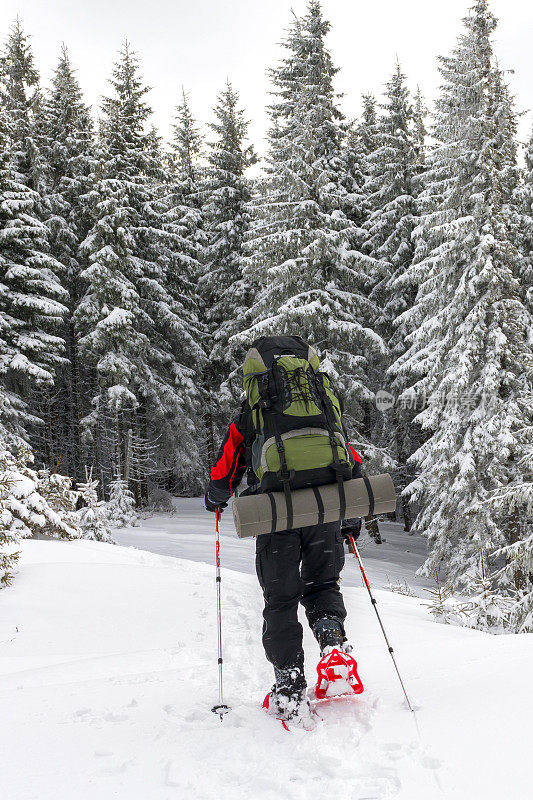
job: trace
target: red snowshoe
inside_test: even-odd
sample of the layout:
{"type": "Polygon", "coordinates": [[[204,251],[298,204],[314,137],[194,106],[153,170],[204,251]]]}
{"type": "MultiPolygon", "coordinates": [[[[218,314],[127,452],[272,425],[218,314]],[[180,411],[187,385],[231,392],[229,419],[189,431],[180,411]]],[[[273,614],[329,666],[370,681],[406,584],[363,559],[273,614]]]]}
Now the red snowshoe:
{"type": "Polygon", "coordinates": [[[343,650],[333,647],[324,654],[317,666],[318,678],[315,691],[315,695],[317,700],[349,694],[360,694],[365,690],[357,671],[357,663],[354,658],[343,650]]]}

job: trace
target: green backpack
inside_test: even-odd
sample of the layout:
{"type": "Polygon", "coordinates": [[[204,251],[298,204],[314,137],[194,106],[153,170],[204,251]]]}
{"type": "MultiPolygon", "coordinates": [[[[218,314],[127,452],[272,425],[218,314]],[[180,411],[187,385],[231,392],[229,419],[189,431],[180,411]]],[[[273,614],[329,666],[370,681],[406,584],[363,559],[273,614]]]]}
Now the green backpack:
{"type": "Polygon", "coordinates": [[[343,480],[351,478],[354,460],[343,429],[341,403],[332,389],[327,375],[319,371],[319,359],[316,351],[299,336],[277,336],[259,338],[247,353],[244,364],[245,413],[250,415],[246,462],[251,465],[252,479],[260,492],[285,490],[287,498],[291,489],[322,485],[338,481],[340,486],[343,480]]]}

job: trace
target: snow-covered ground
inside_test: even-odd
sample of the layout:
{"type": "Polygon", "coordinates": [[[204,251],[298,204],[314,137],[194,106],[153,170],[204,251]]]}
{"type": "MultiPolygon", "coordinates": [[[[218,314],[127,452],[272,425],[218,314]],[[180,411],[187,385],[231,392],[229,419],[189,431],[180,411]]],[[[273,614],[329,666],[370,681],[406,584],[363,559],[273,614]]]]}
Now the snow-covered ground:
{"type": "MultiPolygon", "coordinates": [[[[496,636],[434,623],[418,599],[378,590],[376,594],[409,689],[419,705],[418,723],[403,706],[401,692],[366,593],[359,585],[345,586],[349,632],[367,691],[360,697],[331,706],[314,732],[286,732],[259,708],[272,677],[260,643],[262,597],[254,575],[250,575],[251,543],[222,542],[222,562],[247,563],[246,569],[223,569],[223,593],[226,701],[233,707],[222,723],[210,710],[217,697],[215,586],[209,523],[194,513],[191,503],[190,518],[173,517],[160,531],[161,544],[182,548],[180,558],[85,541],[24,541],[23,556],[14,585],[0,593],[0,704],[2,724],[0,755],[0,795],[7,800],[254,800],[364,800],[394,798],[401,800],[526,800],[530,795],[532,636],[496,636]]],[[[316,644],[306,631],[307,673],[311,681],[318,654],[316,644]]],[[[147,537],[151,522],[127,536],[147,537]]],[[[369,573],[378,564],[368,556],[369,573]]]]}
{"type": "MultiPolygon", "coordinates": [[[[213,561],[213,516],[205,511],[202,498],[182,498],[176,500],[176,515],[156,514],[143,521],[140,527],[114,530],[113,535],[119,544],[136,547],[156,553],[209,563],[213,561]]],[[[414,574],[425,559],[427,547],[426,540],[417,534],[406,535],[399,524],[384,522],[379,525],[386,542],[378,546],[364,531],[358,544],[366,566],[376,588],[384,588],[389,585],[406,582],[417,595],[424,596],[423,587],[430,586],[431,582],[414,574]]],[[[231,510],[229,507],[222,515],[220,530],[223,538],[224,566],[241,572],[255,574],[255,539],[239,540],[235,532],[231,510]]],[[[348,561],[342,578],[346,586],[360,586],[361,582],[358,567],[353,561],[348,561]]]]}

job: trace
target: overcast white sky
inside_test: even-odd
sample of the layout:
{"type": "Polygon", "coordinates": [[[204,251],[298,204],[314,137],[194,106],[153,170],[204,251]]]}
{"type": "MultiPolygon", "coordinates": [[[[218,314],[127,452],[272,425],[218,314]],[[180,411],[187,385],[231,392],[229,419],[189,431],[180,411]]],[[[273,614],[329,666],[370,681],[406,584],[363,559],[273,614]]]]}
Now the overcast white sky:
{"type": "MultiPolygon", "coordinates": [[[[44,83],[57,60],[61,41],[67,44],[89,103],[97,106],[121,43],[127,38],[141,58],[143,77],[153,89],[149,96],[156,124],[164,136],[168,136],[173,112],[182,83],[190,93],[193,112],[203,122],[209,119],[216,94],[228,77],[239,91],[251,123],[250,135],[260,152],[264,151],[263,138],[268,123],[264,112],[269,87],[266,69],[277,61],[282,33],[291,19],[291,7],[298,15],[305,10],[307,0],[102,0],[2,0],[0,7],[0,29],[3,38],[15,16],[20,16],[32,42],[44,83]]],[[[418,83],[428,99],[434,96],[439,77],[436,68],[436,55],[449,53],[461,28],[461,19],[472,2],[468,0],[376,0],[362,3],[355,0],[323,0],[324,12],[333,25],[328,41],[336,65],[342,69],[337,78],[337,89],[345,94],[341,104],[348,117],[359,113],[361,91],[380,91],[398,57],[413,89],[418,83]]],[[[521,120],[520,135],[523,141],[531,130],[533,99],[533,3],[529,0],[492,0],[491,7],[500,21],[495,37],[497,53],[502,67],[516,71],[508,76],[520,109],[527,112],[521,120]]]]}

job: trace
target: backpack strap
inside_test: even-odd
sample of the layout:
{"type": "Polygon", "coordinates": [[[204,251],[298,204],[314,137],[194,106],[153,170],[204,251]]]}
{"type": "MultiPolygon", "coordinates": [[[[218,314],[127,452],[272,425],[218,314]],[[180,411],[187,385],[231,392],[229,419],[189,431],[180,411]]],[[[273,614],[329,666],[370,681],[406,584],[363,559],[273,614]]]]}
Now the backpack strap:
{"type": "Polygon", "coordinates": [[[314,493],[317,504],[318,512],[318,524],[322,525],[324,521],[325,513],[324,504],[319,489],[316,485],[312,487],[314,493]]]}
{"type": "Polygon", "coordinates": [[[328,428],[328,434],[332,451],[333,462],[332,467],[336,473],[338,487],[340,506],[340,521],[344,520],[346,512],[346,500],[344,484],[344,475],[346,471],[345,467],[341,462],[338,455],[338,442],[335,435],[335,431],[336,421],[332,403],[325,389],[321,375],[315,372],[316,384],[317,388],[323,407],[328,428]]]}
{"type": "Polygon", "coordinates": [[[272,493],[268,491],[267,495],[269,499],[271,507],[272,519],[271,531],[270,532],[271,534],[276,532],[277,522],[277,509],[275,499],[272,493]]]}
{"type": "MultiPolygon", "coordinates": [[[[287,464],[285,446],[276,420],[276,416],[274,413],[271,418],[276,445],[280,461],[280,469],[278,474],[283,483],[287,512],[287,530],[292,530],[293,524],[293,507],[290,482],[292,477],[294,476],[294,472],[289,470],[287,464]]],[[[275,384],[274,372],[279,368],[275,360],[271,368],[271,374],[275,384]]],[[[265,390],[268,393],[268,383],[265,390]]],[[[270,399],[274,400],[277,398],[273,397],[270,399]]],[[[271,404],[269,399],[268,404],[271,404]]]]}
{"type": "Polygon", "coordinates": [[[278,474],[283,483],[285,497],[287,510],[287,530],[291,530],[293,523],[293,508],[290,484],[291,479],[293,476],[293,472],[289,471],[287,464],[286,457],[285,447],[278,428],[274,420],[274,433],[276,442],[276,446],[280,460],[280,469],[278,474]]]}
{"type": "MultiPolygon", "coordinates": [[[[278,427],[276,421],[275,415],[272,415],[271,419],[273,427],[273,431],[280,462],[280,469],[278,474],[283,483],[287,512],[287,530],[291,530],[294,518],[290,482],[294,473],[289,470],[287,465],[285,447],[278,427]]],[[[258,400],[251,409],[252,417],[252,425],[254,425],[253,419],[255,411],[255,430],[259,430],[259,409],[267,409],[271,407],[272,401],[276,399],[269,390],[270,388],[270,378],[273,374],[275,367],[275,361],[267,372],[257,378],[258,382],[259,396],[258,400]]],[[[273,533],[276,522],[273,517],[273,533]]],[[[273,499],[270,495],[271,504],[273,499]]]]}

